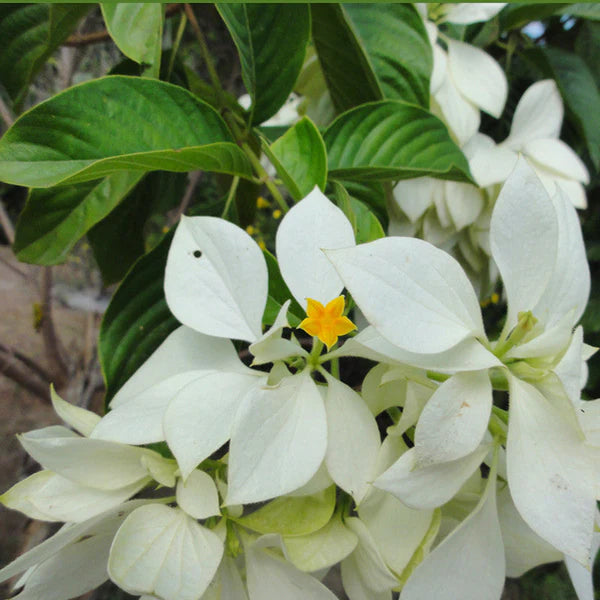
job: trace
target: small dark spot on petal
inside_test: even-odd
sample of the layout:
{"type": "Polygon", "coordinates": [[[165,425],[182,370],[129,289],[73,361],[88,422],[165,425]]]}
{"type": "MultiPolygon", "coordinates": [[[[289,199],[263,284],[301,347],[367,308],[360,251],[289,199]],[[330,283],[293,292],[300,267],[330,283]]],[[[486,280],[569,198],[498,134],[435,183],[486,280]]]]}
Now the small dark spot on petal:
{"type": "Polygon", "coordinates": [[[199,250],[197,250],[193,252],[193,256],[196,258],[200,258],[202,256],[202,252],[199,250]]]}

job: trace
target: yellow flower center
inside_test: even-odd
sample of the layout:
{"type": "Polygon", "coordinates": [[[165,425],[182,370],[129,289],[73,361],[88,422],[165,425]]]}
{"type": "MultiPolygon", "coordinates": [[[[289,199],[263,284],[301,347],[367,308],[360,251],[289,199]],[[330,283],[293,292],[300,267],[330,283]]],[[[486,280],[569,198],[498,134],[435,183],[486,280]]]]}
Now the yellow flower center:
{"type": "Polygon", "coordinates": [[[310,335],[315,336],[324,343],[326,344],[328,351],[337,341],[339,336],[344,335],[355,329],[355,325],[350,319],[343,315],[345,304],[345,300],[344,296],[340,296],[330,301],[326,306],[311,298],[307,298],[307,317],[298,326],[310,335]]]}

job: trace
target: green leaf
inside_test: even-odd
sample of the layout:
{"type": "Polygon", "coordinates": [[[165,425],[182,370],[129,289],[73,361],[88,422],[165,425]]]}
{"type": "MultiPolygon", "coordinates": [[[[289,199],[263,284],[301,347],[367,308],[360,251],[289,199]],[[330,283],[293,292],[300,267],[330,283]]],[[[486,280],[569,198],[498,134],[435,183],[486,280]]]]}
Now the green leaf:
{"type": "Polygon", "coordinates": [[[567,109],[568,114],[579,133],[585,140],[592,162],[597,170],[600,166],[600,91],[589,68],[580,56],[555,47],[540,47],[528,51],[523,55],[538,67],[544,75],[555,79],[567,109]]]}
{"type": "Polygon", "coordinates": [[[99,341],[99,357],[106,385],[106,405],[118,390],[149,357],[169,334],[177,327],[178,323],[169,310],[164,297],[163,284],[165,266],[173,232],[168,232],[156,248],[138,260],[129,272],[115,293],[104,316],[101,327],[99,341]]]}
{"type": "Polygon", "coordinates": [[[21,116],[0,140],[0,180],[17,185],[42,187],[93,180],[124,170],[163,170],[179,172],[201,169],[251,177],[251,167],[245,155],[234,142],[224,122],[216,111],[182,88],[155,80],[121,76],[109,76],[75,86],[39,104],[21,116]]]}
{"type": "Polygon", "coordinates": [[[561,14],[593,20],[600,20],[600,4],[593,2],[587,3],[576,3],[565,6],[560,12],[561,14]]]}
{"type": "Polygon", "coordinates": [[[373,4],[355,4],[351,3],[343,6],[344,11],[367,55],[377,79],[384,98],[397,99],[429,107],[429,87],[430,77],[433,67],[433,54],[423,20],[413,5],[395,3],[373,4]]]}
{"type": "Polygon", "coordinates": [[[76,242],[88,232],[91,227],[100,221],[129,193],[142,177],[144,173],[123,171],[112,175],[99,182],[95,182],[31,191],[25,207],[18,220],[15,235],[14,251],[20,261],[44,265],[53,265],[63,262],[76,242]]]}
{"type": "Polygon", "coordinates": [[[152,76],[157,77],[159,72],[162,44],[163,22],[163,6],[159,3],[100,3],[102,14],[108,31],[111,37],[123,54],[137,63],[151,66],[152,76]]]}
{"type": "Polygon", "coordinates": [[[339,113],[365,103],[387,98],[400,99],[429,107],[429,82],[433,63],[431,46],[422,19],[413,6],[404,4],[352,4],[345,5],[325,4],[312,5],[313,36],[319,59],[334,104],[339,113]]]}
{"type": "Polygon", "coordinates": [[[216,6],[227,26],[239,53],[244,84],[252,99],[250,124],[259,124],[275,114],[284,103],[292,90],[302,66],[310,33],[310,18],[308,4],[234,4],[220,3],[216,6]]]}
{"type": "Polygon", "coordinates": [[[384,188],[382,183],[375,181],[343,181],[341,182],[352,198],[355,198],[367,206],[373,213],[386,229],[388,222],[388,216],[386,204],[384,188]]]}
{"type": "Polygon", "coordinates": [[[66,4],[0,4],[0,38],[2,45],[0,56],[0,80],[18,109],[28,89],[30,83],[51,55],[74,30],[77,24],[90,9],[90,5],[66,4]]]}
{"type": "Polygon", "coordinates": [[[335,502],[335,485],[313,495],[293,497],[282,497],[275,499],[251,514],[234,520],[239,524],[252,530],[264,534],[277,533],[283,536],[292,536],[307,535],[324,527],[329,521],[333,513],[335,502]]]}
{"type": "Polygon", "coordinates": [[[128,196],[102,220],[88,231],[88,239],[101,273],[104,284],[108,285],[122,279],[134,262],[146,252],[146,243],[144,233],[144,226],[151,215],[155,213],[164,213],[180,202],[183,196],[187,178],[185,174],[163,172],[159,171],[150,173],[138,184],[128,196]]]}
{"type": "Polygon", "coordinates": [[[288,300],[292,300],[288,313],[288,319],[291,326],[295,327],[301,322],[304,311],[293,297],[281,275],[277,260],[268,250],[262,250],[267,264],[269,281],[268,296],[263,321],[264,326],[273,324],[282,305],[288,300]]]}
{"type": "Polygon", "coordinates": [[[284,537],[283,540],[290,560],[298,569],[307,572],[315,571],[329,567],[341,561],[353,551],[358,542],[357,536],[343,524],[340,516],[336,514],[324,527],[310,534],[302,536],[284,537]]]}
{"type": "Polygon", "coordinates": [[[295,201],[301,200],[316,186],[324,190],[327,178],[327,156],[324,142],[317,128],[308,117],[304,117],[270,146],[264,144],[263,149],[295,201]]]}
{"type": "Polygon", "coordinates": [[[328,152],[329,173],[332,178],[355,180],[396,180],[427,176],[450,180],[472,182],[467,160],[451,138],[445,125],[436,117],[422,108],[399,101],[388,100],[364,105],[340,115],[324,133],[324,138],[328,152]]]}
{"type": "Polygon", "coordinates": [[[365,51],[347,20],[342,4],[312,4],[311,9],[313,39],[326,82],[328,86],[333,104],[339,113],[365,103],[382,99],[383,95],[376,77],[365,51]]]}
{"type": "Polygon", "coordinates": [[[554,4],[532,3],[518,3],[513,4],[508,4],[499,15],[500,19],[500,26],[503,31],[508,31],[521,28],[533,21],[546,19],[556,14],[559,14],[565,8],[569,6],[568,4],[552,3],[554,4]]]}

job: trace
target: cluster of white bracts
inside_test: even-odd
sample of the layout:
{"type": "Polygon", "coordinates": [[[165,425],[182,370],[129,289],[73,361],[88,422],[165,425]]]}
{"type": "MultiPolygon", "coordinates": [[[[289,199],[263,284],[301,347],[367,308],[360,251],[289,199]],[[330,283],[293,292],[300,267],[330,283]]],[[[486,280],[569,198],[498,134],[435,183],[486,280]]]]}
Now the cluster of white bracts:
{"type": "MultiPolygon", "coordinates": [[[[491,56],[478,48],[442,35],[447,51],[440,46],[438,27],[428,19],[424,8],[422,12],[433,50],[434,66],[431,81],[431,108],[445,123],[468,159],[476,185],[441,181],[429,178],[402,181],[394,189],[395,206],[391,207],[390,235],[418,236],[451,253],[465,266],[472,281],[482,294],[488,293],[496,279],[497,271],[490,260],[489,229],[491,213],[501,186],[515,167],[519,154],[525,155],[549,194],[553,195],[559,187],[576,208],[586,208],[585,184],[590,181],[586,167],[573,150],[559,139],[564,111],[562,100],[554,80],[539,81],[526,90],[516,107],[509,136],[498,144],[488,136],[478,132],[481,110],[496,118],[501,117],[507,97],[507,82],[503,71],[491,56]]],[[[467,24],[489,19],[502,9],[503,4],[470,5],[462,4],[441,9],[440,22],[467,24]]]]}
{"type": "Polygon", "coordinates": [[[59,532],[0,571],[2,580],[21,573],[19,600],[65,600],[94,588],[108,577],[127,592],[161,600],[269,600],[273,598],[331,600],[335,597],[318,579],[332,566],[340,563],[344,587],[351,600],[390,600],[397,589],[403,600],[499,600],[505,576],[518,576],[536,564],[564,559],[581,600],[592,600],[590,565],[597,548],[594,532],[599,485],[600,417],[597,402],[580,401],[589,349],[577,324],[588,298],[590,278],[576,212],[560,188],[552,198],[526,160],[521,158],[500,192],[491,220],[490,245],[509,299],[506,324],[498,342],[488,340],[474,290],[458,261],[423,240],[395,237],[356,246],[353,230],[343,213],[317,189],[291,209],[280,225],[276,242],[280,271],[293,297],[303,307],[307,297],[326,303],[347,288],[369,325],[330,354],[327,359],[361,356],[378,362],[365,379],[360,394],[322,369],[325,384],[312,378],[319,364],[294,339],[283,338],[291,299],[283,304],[273,326],[264,334],[260,325],[268,296],[268,277],[264,256],[246,232],[225,221],[209,217],[183,218],[173,239],[165,275],[166,299],[181,324],[114,397],[110,411],[103,419],[54,397],[56,411],[78,434],[64,427],[52,427],[22,435],[23,447],[45,468],[2,495],[1,502],[34,518],[67,523],[59,532]],[[256,366],[274,363],[269,372],[244,366],[229,338],[247,341],[256,366]],[[174,489],[170,497],[131,500],[141,489],[157,485],[174,489]],[[387,409],[397,417],[382,441],[374,417],[387,409]],[[493,406],[492,389],[509,389],[509,411],[493,406]],[[259,516],[241,516],[246,504],[275,499],[259,516]],[[175,459],[167,459],[141,445],[166,441],[175,459]],[[229,440],[227,460],[205,462],[229,440]],[[335,486],[345,492],[335,512],[335,486]]]}

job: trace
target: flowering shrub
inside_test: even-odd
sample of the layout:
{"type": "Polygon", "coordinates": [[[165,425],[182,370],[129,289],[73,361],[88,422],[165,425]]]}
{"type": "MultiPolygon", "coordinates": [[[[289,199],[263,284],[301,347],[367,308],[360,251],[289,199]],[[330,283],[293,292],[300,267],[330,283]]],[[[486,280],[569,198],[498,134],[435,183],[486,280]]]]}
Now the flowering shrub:
{"type": "MultiPolygon", "coordinates": [[[[161,68],[162,6],[131,4],[102,6],[107,29],[122,52],[139,65],[140,76],[109,75],[73,86],[24,112],[0,139],[0,180],[33,188],[18,224],[14,249],[22,261],[57,264],[86,233],[100,258],[114,241],[113,264],[99,261],[107,281],[123,278],[104,317],[99,345],[107,389],[107,411],[102,417],[52,394],[53,407],[65,423],[22,434],[19,442],[43,468],[0,496],[1,503],[34,519],[64,523],[57,533],[0,570],[1,581],[20,575],[18,599],[64,600],[88,592],[107,580],[144,600],[253,600],[337,597],[322,580],[331,567],[340,569],[343,588],[350,600],[500,599],[506,577],[518,577],[537,565],[564,560],[579,600],[593,599],[591,568],[600,542],[597,504],[600,482],[600,401],[582,398],[594,347],[585,343],[581,321],[592,285],[577,209],[586,208],[585,186],[598,168],[597,131],[582,123],[556,54],[521,31],[528,21],[552,17],[535,5],[216,5],[238,51],[246,94],[239,102],[221,84],[191,7],[185,8],[165,72],[161,68]],[[194,202],[152,250],[141,256],[120,253],[127,222],[114,216],[128,206],[144,215],[134,223],[138,236],[154,208],[139,208],[140,189],[152,195],[151,170],[161,194],[166,180],[197,169],[219,190],[220,218],[203,202],[194,202]],[[192,69],[175,85],[176,55],[187,19],[193,23],[211,83],[198,83],[192,69]],[[577,152],[560,139],[565,101],[581,129],[577,152]],[[124,23],[135,16],[148,36],[131,36],[124,23]],[[542,76],[525,68],[534,57],[542,76]],[[493,318],[482,311],[495,296],[493,318]],[[493,118],[505,124],[504,136],[497,134],[493,118]]],[[[17,110],[29,81],[7,88],[17,110]]]]}

